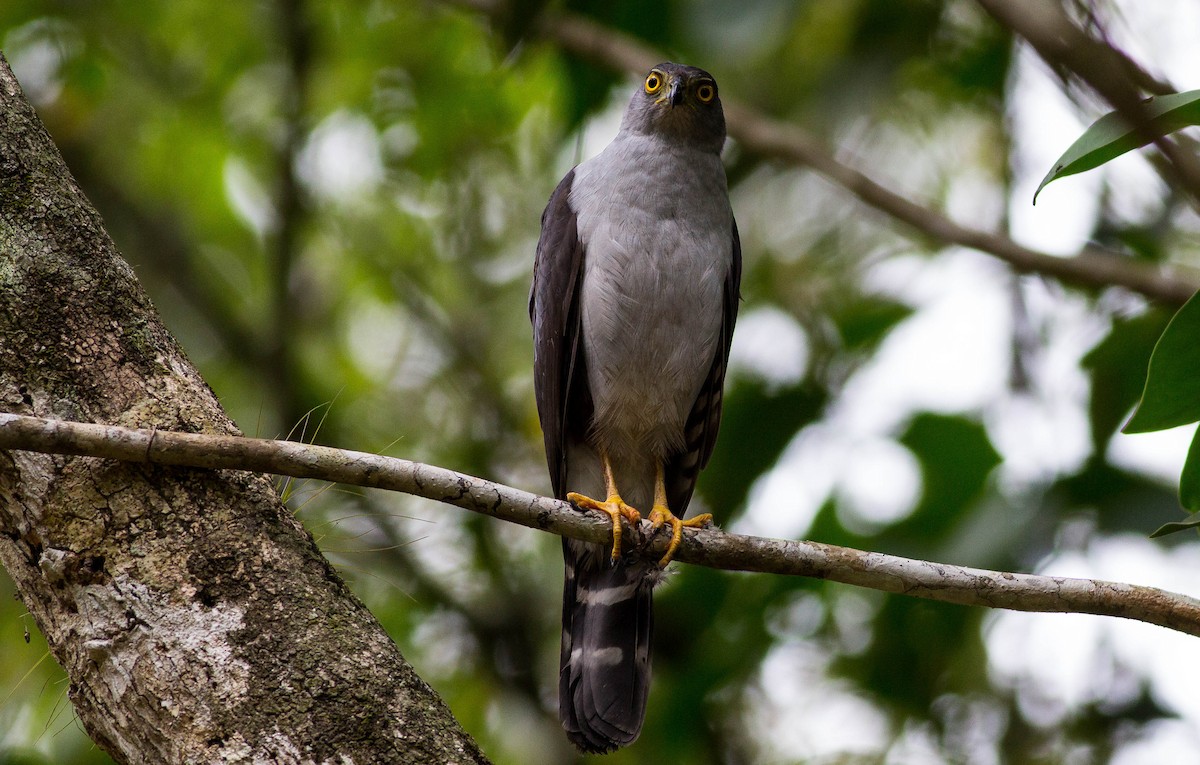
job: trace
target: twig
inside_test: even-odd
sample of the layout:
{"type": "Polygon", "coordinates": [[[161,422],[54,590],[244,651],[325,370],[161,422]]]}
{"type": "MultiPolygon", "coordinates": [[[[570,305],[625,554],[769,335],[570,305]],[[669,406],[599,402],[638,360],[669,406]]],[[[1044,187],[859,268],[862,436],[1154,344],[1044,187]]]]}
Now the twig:
{"type": "MultiPolygon", "coordinates": [[[[293,442],[147,430],[44,419],[0,412],[0,450],[25,450],[197,468],[247,470],[323,480],[410,493],[558,535],[606,544],[611,540],[609,521],[594,514],[579,513],[567,503],[431,465],[365,453],[293,442]]],[[[1037,612],[1087,613],[1135,619],[1200,637],[1200,600],[1154,588],[1097,580],[998,572],[911,559],[806,541],[779,540],[736,534],[712,528],[687,531],[675,559],[716,569],[813,577],[943,602],[1037,612]]],[[[642,523],[639,553],[654,558],[663,553],[667,539],[650,535],[647,521],[642,523]]]]}

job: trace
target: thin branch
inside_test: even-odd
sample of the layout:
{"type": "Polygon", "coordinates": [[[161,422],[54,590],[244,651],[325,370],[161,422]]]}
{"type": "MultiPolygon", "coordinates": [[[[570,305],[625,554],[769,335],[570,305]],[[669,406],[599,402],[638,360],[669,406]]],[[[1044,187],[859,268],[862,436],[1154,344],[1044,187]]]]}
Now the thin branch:
{"type": "MultiPolygon", "coordinates": [[[[1200,276],[1187,270],[1150,266],[1099,247],[1087,246],[1074,257],[1059,257],[1021,245],[1002,234],[959,224],[943,213],[913,201],[909,195],[892,190],[861,171],[836,159],[822,142],[795,125],[771,118],[744,103],[723,96],[729,134],[748,152],[809,168],[845,189],[866,204],[914,228],[937,241],[971,248],[994,256],[1020,272],[1038,273],[1082,288],[1122,287],[1168,305],[1181,305],[1200,288],[1200,276]]],[[[540,33],[571,53],[614,69],[640,74],[667,56],[623,34],[576,14],[546,14],[539,23],[540,33]]],[[[455,0],[457,4],[493,15],[500,4],[483,0],[455,0]]]]}
{"type": "MultiPolygon", "coordinates": [[[[146,430],[0,414],[0,448],[116,459],[131,462],[272,473],[406,492],[555,534],[605,544],[611,540],[609,521],[594,514],[579,513],[570,504],[435,466],[372,454],[292,442],[146,430]]],[[[916,560],[813,542],[767,539],[710,529],[686,530],[677,560],[717,569],[812,577],[943,602],[1037,612],[1086,613],[1134,619],[1200,637],[1200,600],[1155,588],[1097,580],[1008,573],[916,560]]],[[[627,552],[656,558],[665,550],[666,539],[649,533],[649,524],[643,521],[639,541],[627,552]]]]}

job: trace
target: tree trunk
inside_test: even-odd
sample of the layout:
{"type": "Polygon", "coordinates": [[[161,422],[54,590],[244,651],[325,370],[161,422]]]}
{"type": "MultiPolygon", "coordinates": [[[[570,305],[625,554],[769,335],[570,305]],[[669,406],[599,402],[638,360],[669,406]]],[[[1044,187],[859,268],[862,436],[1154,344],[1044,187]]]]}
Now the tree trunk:
{"type": "MultiPolygon", "coordinates": [[[[23,452],[0,452],[0,561],[16,583],[20,595],[70,679],[70,697],[88,734],[118,761],[134,763],[233,762],[478,763],[486,760],[434,692],[418,677],[374,618],[343,583],[264,477],[244,472],[195,470],[23,452]]],[[[0,409],[40,416],[193,432],[235,434],[237,430],[169,333],[105,232],[0,55],[0,409]]]]}

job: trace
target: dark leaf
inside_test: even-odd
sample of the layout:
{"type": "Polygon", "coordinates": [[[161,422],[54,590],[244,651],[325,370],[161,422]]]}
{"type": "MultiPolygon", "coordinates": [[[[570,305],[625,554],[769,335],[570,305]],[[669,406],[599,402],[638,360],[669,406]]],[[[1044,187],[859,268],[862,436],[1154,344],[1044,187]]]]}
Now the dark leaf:
{"type": "Polygon", "coordinates": [[[903,303],[879,296],[862,296],[861,300],[856,300],[843,307],[834,318],[846,348],[853,350],[873,350],[880,340],[894,327],[913,313],[913,309],[903,303]]]}
{"type": "Polygon", "coordinates": [[[1184,508],[1192,512],[1200,510],[1200,430],[1197,430],[1189,449],[1181,475],[1179,491],[1180,501],[1184,508]]]}
{"type": "Polygon", "coordinates": [[[1122,430],[1126,433],[1139,433],[1166,429],[1200,420],[1200,318],[1200,301],[1194,295],[1174,316],[1157,342],[1150,360],[1144,392],[1137,410],[1122,430]]]}
{"type": "Polygon", "coordinates": [[[1200,516],[1196,516],[1188,520],[1180,522],[1172,522],[1162,525],[1149,536],[1152,538],[1157,538],[1194,528],[1200,525],[1200,516]]]}
{"type": "Polygon", "coordinates": [[[916,538],[939,538],[951,529],[960,519],[962,511],[980,496],[990,473],[1001,461],[982,424],[964,417],[927,413],[916,415],[899,441],[915,455],[921,466],[924,485],[923,493],[913,513],[900,529],[916,538]]]}
{"type": "Polygon", "coordinates": [[[1094,511],[1098,531],[1106,533],[1131,533],[1144,534],[1157,525],[1175,519],[1180,511],[1177,488],[1145,474],[1112,465],[1103,458],[1103,450],[1098,450],[1076,474],[1062,478],[1052,485],[1039,506],[1033,509],[1037,525],[1045,524],[1048,534],[1066,516],[1077,515],[1082,507],[1094,511]]]}
{"type": "Polygon", "coordinates": [[[1155,341],[1162,335],[1170,316],[1161,310],[1151,310],[1130,319],[1115,319],[1108,335],[1089,351],[1082,361],[1082,366],[1089,374],[1091,385],[1089,408],[1093,448],[1096,453],[1102,453],[1113,435],[1137,403],[1142,391],[1143,383],[1141,376],[1132,371],[1146,369],[1155,341]]]}

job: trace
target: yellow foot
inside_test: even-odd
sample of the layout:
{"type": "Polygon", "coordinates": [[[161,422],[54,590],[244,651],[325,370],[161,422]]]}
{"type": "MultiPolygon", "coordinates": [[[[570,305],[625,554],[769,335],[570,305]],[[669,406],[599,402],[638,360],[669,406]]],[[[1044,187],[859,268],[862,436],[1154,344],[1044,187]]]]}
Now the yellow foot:
{"type": "Polygon", "coordinates": [[[621,522],[622,517],[626,518],[632,526],[636,526],[641,520],[641,515],[636,509],[628,505],[616,494],[610,494],[606,501],[602,502],[578,493],[572,492],[567,494],[567,500],[581,509],[601,511],[611,518],[613,526],[613,543],[611,557],[615,561],[620,557],[622,529],[621,522]]]}
{"type": "Polygon", "coordinates": [[[659,563],[659,567],[665,567],[672,559],[681,541],[683,527],[697,528],[711,525],[713,515],[706,513],[685,520],[681,520],[677,517],[666,507],[660,504],[655,504],[649,516],[656,532],[664,525],[670,524],[671,528],[671,540],[665,553],[659,563]]]}

